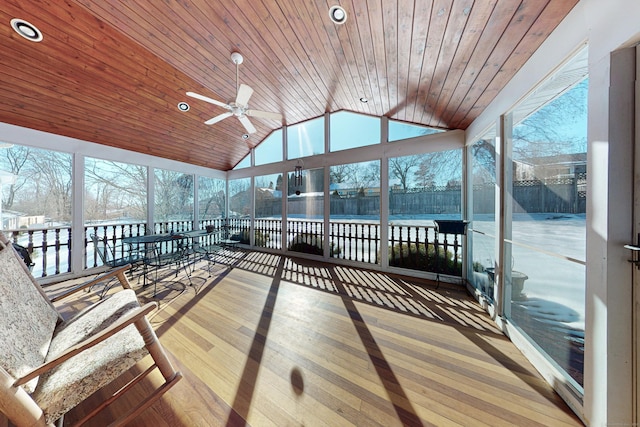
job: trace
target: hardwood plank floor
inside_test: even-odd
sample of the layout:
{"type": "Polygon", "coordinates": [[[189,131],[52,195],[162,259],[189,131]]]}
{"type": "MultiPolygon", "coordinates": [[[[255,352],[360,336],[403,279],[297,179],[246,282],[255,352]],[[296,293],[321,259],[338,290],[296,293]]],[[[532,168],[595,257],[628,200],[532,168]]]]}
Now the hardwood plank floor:
{"type": "MultiPolygon", "coordinates": [[[[159,308],[150,319],[172,359],[184,375],[184,379],[129,425],[154,427],[173,426],[517,426],[580,426],[581,422],[505,336],[496,329],[488,315],[460,287],[443,284],[436,291],[433,283],[358,269],[311,262],[271,254],[226,250],[209,277],[205,261],[196,262],[191,287],[182,272],[177,277],[169,270],[158,287],[159,308]]],[[[101,427],[160,380],[155,377],[135,387],[128,395],[89,423],[101,427]]],[[[77,420],[102,396],[102,392],[66,415],[65,425],[77,420]]],[[[94,291],[73,302],[66,302],[64,309],[79,308],[98,297],[94,291]]],[[[142,302],[153,299],[149,287],[143,289],[132,280],[142,302]]],[[[143,369],[147,359],[130,371],[132,375],[143,369]]]]}

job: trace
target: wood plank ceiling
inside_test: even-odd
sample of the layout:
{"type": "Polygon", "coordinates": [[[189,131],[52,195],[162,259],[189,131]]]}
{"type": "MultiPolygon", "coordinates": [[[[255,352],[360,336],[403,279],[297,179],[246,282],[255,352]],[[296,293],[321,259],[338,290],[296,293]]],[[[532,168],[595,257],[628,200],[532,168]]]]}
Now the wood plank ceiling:
{"type": "Polygon", "coordinates": [[[4,0],[0,13],[0,121],[221,170],[230,170],[257,143],[284,124],[291,125],[337,110],[347,110],[447,129],[466,129],[579,0],[341,0],[237,0],[233,1],[213,0],[44,0],[38,1],[4,0]],[[225,102],[235,99],[236,69],[229,56],[234,50],[245,56],[240,69],[240,82],[254,88],[250,108],[283,113],[283,123],[257,118],[250,119],[258,131],[245,141],[241,137],[245,130],[234,116],[208,127],[204,121],[225,111],[220,107],[185,96],[188,90],[225,102]],[[9,23],[12,18],[21,18],[37,26],[45,36],[41,43],[30,42],[13,31],[9,23]],[[347,23],[338,26],[329,20],[328,10],[335,2],[347,10],[347,23]],[[176,105],[185,100],[192,108],[181,113],[176,105]]]}

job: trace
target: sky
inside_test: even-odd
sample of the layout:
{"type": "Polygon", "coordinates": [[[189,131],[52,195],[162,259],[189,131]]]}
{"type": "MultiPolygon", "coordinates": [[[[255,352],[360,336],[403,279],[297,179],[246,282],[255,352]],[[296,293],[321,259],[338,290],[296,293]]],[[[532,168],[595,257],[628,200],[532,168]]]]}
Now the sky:
{"type": "MultiPolygon", "coordinates": [[[[342,111],[331,114],[331,152],[379,143],[381,138],[380,119],[376,117],[342,111]]],[[[322,117],[287,127],[288,158],[293,159],[324,153],[324,121],[322,117]]],[[[284,160],[281,148],[282,130],[278,129],[256,147],[256,165],[278,162],[284,160]]],[[[389,140],[396,141],[432,133],[440,132],[441,130],[389,120],[389,140]]],[[[249,167],[248,157],[238,165],[249,167]]]]}

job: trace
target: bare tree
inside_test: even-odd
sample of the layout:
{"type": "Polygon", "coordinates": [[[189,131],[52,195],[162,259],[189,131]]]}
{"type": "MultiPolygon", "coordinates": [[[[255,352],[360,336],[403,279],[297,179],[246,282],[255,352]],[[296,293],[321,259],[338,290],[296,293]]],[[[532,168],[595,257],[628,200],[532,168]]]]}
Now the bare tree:
{"type": "Polygon", "coordinates": [[[330,169],[331,178],[332,182],[341,184],[353,190],[364,192],[364,189],[374,186],[379,186],[380,180],[380,166],[379,161],[369,161],[371,162],[356,163],[332,166],[330,169]]]}
{"type": "Polygon", "coordinates": [[[330,179],[332,183],[346,183],[350,178],[353,173],[354,165],[352,164],[344,164],[340,165],[331,166],[330,171],[330,179]]]}
{"type": "Polygon", "coordinates": [[[193,175],[162,169],[155,169],[155,216],[154,221],[159,222],[169,221],[178,219],[183,220],[188,220],[192,219],[194,192],[193,175]]]}
{"type": "Polygon", "coordinates": [[[108,219],[108,210],[117,210],[120,214],[139,219],[146,218],[147,168],[139,165],[93,159],[87,159],[85,166],[85,214],[88,219],[108,219]]]}
{"type": "Polygon", "coordinates": [[[198,183],[198,189],[200,208],[200,219],[207,219],[212,217],[224,215],[225,211],[225,181],[221,179],[210,178],[200,176],[198,183]]]}
{"type": "MultiPolygon", "coordinates": [[[[418,166],[414,174],[416,178],[416,182],[417,186],[424,188],[431,188],[435,186],[435,179],[436,177],[434,172],[430,170],[429,163],[421,161],[418,166]]],[[[406,192],[408,188],[408,184],[407,186],[403,186],[404,191],[406,192]]]]}
{"type": "Polygon", "coordinates": [[[494,143],[492,140],[482,139],[474,144],[471,148],[473,161],[473,178],[474,184],[495,183],[496,173],[496,155],[494,143]]]}
{"type": "Polygon", "coordinates": [[[0,160],[0,169],[4,170],[18,177],[12,184],[3,188],[8,196],[0,201],[4,209],[11,209],[16,199],[16,194],[20,192],[28,183],[32,179],[31,175],[25,172],[29,167],[29,162],[32,161],[32,150],[28,147],[13,145],[2,150],[4,155],[0,160]]]}
{"type": "Polygon", "coordinates": [[[461,181],[462,175],[462,153],[461,149],[443,151],[425,154],[421,156],[419,166],[414,176],[419,184],[424,187],[429,187],[439,185],[445,185],[452,181],[461,181]]]}
{"type": "Polygon", "coordinates": [[[59,221],[69,222],[71,218],[72,184],[72,162],[69,154],[47,150],[36,150],[31,158],[33,161],[28,162],[29,168],[26,175],[31,175],[36,186],[36,205],[39,209],[43,209],[46,216],[59,221]]]}
{"type": "Polygon", "coordinates": [[[567,134],[566,129],[572,125],[578,129],[582,126],[586,126],[587,92],[587,80],[583,80],[571,89],[560,93],[543,106],[530,113],[513,125],[513,159],[526,159],[556,155],[571,152],[575,153],[586,152],[586,131],[573,134],[567,134]]]}
{"type": "MultiPolygon", "coordinates": [[[[422,155],[414,155],[410,156],[398,157],[389,160],[389,172],[391,177],[399,180],[403,191],[406,192],[412,182],[412,176],[418,174],[418,176],[424,179],[427,175],[427,171],[423,174],[419,174],[419,169],[422,163],[422,155]]],[[[425,186],[423,182],[421,186],[425,186]]]]}

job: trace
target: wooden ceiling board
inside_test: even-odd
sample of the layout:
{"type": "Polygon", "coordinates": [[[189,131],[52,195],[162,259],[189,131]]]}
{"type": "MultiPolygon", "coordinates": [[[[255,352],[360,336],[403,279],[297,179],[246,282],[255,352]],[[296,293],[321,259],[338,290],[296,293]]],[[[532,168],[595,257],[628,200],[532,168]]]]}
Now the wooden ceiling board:
{"type": "Polygon", "coordinates": [[[426,99],[419,122],[432,122],[434,113],[445,83],[448,78],[452,67],[447,66],[454,63],[453,61],[459,47],[464,47],[461,42],[462,37],[465,32],[474,1],[472,0],[464,0],[453,2],[449,7],[450,12],[448,18],[447,24],[443,35],[440,50],[437,58],[434,62],[433,73],[429,83],[426,99]]]}
{"type": "Polygon", "coordinates": [[[418,98],[418,88],[422,71],[424,54],[427,44],[429,28],[429,24],[431,20],[432,0],[416,0],[414,8],[414,20],[412,24],[413,32],[411,45],[403,47],[402,51],[405,52],[409,48],[409,66],[407,81],[407,89],[401,102],[389,111],[390,117],[409,122],[412,121],[416,103],[418,98]]]}
{"type": "Polygon", "coordinates": [[[429,112],[431,115],[429,123],[433,123],[437,126],[447,128],[442,118],[449,105],[451,99],[463,76],[483,33],[488,20],[494,10],[497,0],[477,2],[475,2],[469,14],[464,30],[465,36],[460,38],[456,47],[456,52],[452,60],[451,65],[446,71],[440,71],[447,73],[445,82],[443,83],[441,92],[435,106],[429,112]]]}
{"type": "Polygon", "coordinates": [[[506,4],[502,4],[498,1],[490,16],[488,17],[481,36],[477,43],[461,77],[445,109],[440,118],[440,126],[444,128],[455,127],[456,125],[452,118],[457,111],[460,104],[464,101],[472,87],[476,86],[477,78],[485,67],[490,66],[488,62],[490,56],[493,51],[495,46],[501,39],[506,29],[519,7],[519,1],[513,1],[506,4]]]}
{"type": "Polygon", "coordinates": [[[307,61],[315,74],[319,77],[316,81],[316,89],[315,96],[325,100],[321,113],[333,111],[350,98],[352,86],[345,84],[346,80],[331,48],[325,41],[327,36],[322,22],[314,11],[315,5],[311,2],[304,2],[304,4],[297,7],[289,3],[281,4],[282,12],[286,15],[299,42],[304,48],[307,61]]]}
{"type": "Polygon", "coordinates": [[[578,1],[574,0],[367,0],[341,0],[349,18],[342,26],[329,21],[328,8],[334,3],[323,0],[164,0],[95,0],[37,1],[4,0],[0,13],[0,121],[98,143],[221,170],[231,170],[253,147],[277,128],[309,120],[325,113],[343,110],[379,115],[415,124],[452,129],[464,129],[476,118],[578,1]],[[188,90],[225,102],[236,97],[236,68],[229,56],[236,50],[245,57],[239,68],[239,80],[254,89],[249,106],[253,109],[283,113],[283,123],[251,117],[257,132],[245,141],[240,136],[246,131],[234,116],[208,127],[203,122],[223,112],[223,108],[186,96],[188,90]],[[44,33],[44,41],[34,44],[17,35],[8,24],[16,16],[34,24],[44,33]],[[177,102],[186,101],[192,108],[187,112],[178,111],[177,102]],[[368,97],[369,103],[360,102],[360,97],[368,97]]]}
{"type": "Polygon", "coordinates": [[[548,4],[542,1],[536,1],[534,6],[525,9],[521,7],[516,12],[504,30],[501,37],[496,43],[475,81],[474,85],[470,87],[465,97],[459,104],[456,113],[448,120],[457,126],[461,126],[462,121],[469,111],[477,102],[483,91],[487,89],[498,73],[504,72],[503,66],[518,44],[527,33],[535,21],[545,9],[548,4]]]}
{"type": "Polygon", "coordinates": [[[401,50],[398,44],[398,2],[382,2],[383,10],[384,40],[386,65],[387,97],[387,101],[383,108],[386,113],[394,106],[398,104],[398,61],[399,63],[398,52],[401,50]]]}
{"type": "MultiPolygon", "coordinates": [[[[273,81],[260,89],[258,96],[262,96],[266,93],[273,93],[269,98],[292,106],[302,113],[303,106],[309,106],[319,112],[324,108],[324,104],[316,94],[316,82],[306,55],[295,34],[292,30],[288,19],[283,15],[281,10],[273,5],[269,6],[259,1],[241,1],[242,5],[241,9],[246,16],[246,20],[241,24],[251,35],[257,46],[259,41],[266,42],[266,46],[280,46],[274,52],[280,63],[275,65],[266,65],[267,69],[285,71],[289,77],[284,81],[273,81]],[[290,86],[293,90],[288,93],[281,91],[274,93],[273,88],[283,84],[290,86]],[[309,90],[302,89],[308,84],[309,90]]],[[[253,79],[250,84],[255,88],[261,79],[262,72],[265,68],[255,67],[248,57],[246,68],[250,68],[253,75],[253,79]]],[[[264,51],[264,59],[266,60],[272,57],[268,51],[264,51]]],[[[291,117],[291,119],[299,121],[305,116],[291,117]]]]}
{"type": "MultiPolygon", "coordinates": [[[[369,105],[358,105],[356,100],[363,96],[368,97],[371,92],[371,78],[376,74],[368,69],[369,65],[366,61],[366,52],[371,51],[363,43],[360,29],[358,24],[361,20],[349,19],[343,25],[335,25],[330,20],[324,19],[324,25],[329,39],[334,41],[333,44],[336,60],[344,76],[344,81],[350,88],[350,93],[342,100],[339,109],[351,110],[375,114],[369,105]]],[[[348,16],[357,16],[357,12],[353,6],[359,3],[345,3],[345,9],[348,16]]],[[[320,3],[316,12],[319,16],[326,7],[326,3],[320,3]]]]}
{"type": "Polygon", "coordinates": [[[397,119],[406,120],[405,109],[406,101],[410,96],[410,91],[409,86],[410,78],[409,73],[411,69],[411,65],[413,45],[414,23],[414,0],[399,0],[397,4],[398,11],[397,44],[396,50],[397,58],[397,100],[390,100],[390,107],[386,114],[397,119]]]}
{"type": "MultiPolygon", "coordinates": [[[[542,12],[532,24],[528,31],[504,63],[498,74],[503,74],[512,75],[519,70],[548,36],[557,24],[557,16],[566,16],[573,6],[565,3],[550,1],[542,12]]],[[[475,118],[482,109],[497,95],[504,85],[502,82],[503,78],[495,78],[479,96],[474,106],[467,111],[466,115],[461,122],[461,126],[467,127],[475,118]]]]}
{"type": "Polygon", "coordinates": [[[428,94],[429,88],[436,72],[437,59],[440,55],[447,25],[451,11],[451,0],[434,0],[432,7],[431,17],[425,50],[423,54],[423,61],[420,78],[417,91],[418,91],[413,113],[409,120],[412,122],[419,123],[421,122],[428,94]]]}

